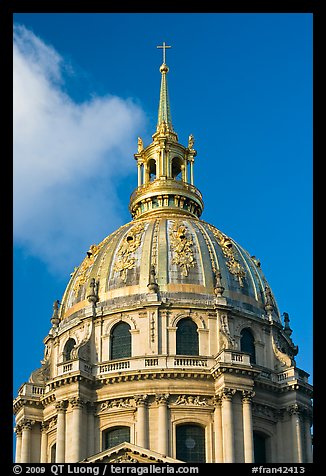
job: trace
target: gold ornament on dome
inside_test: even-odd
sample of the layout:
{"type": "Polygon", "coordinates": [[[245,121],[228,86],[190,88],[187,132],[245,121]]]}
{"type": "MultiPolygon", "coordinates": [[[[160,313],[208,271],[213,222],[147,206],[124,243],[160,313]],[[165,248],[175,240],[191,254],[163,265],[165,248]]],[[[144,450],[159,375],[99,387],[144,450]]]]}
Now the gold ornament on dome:
{"type": "Polygon", "coordinates": [[[144,224],[140,223],[132,228],[123,239],[117,253],[118,257],[113,269],[114,271],[119,273],[121,278],[124,283],[126,283],[127,277],[127,271],[131,269],[135,268],[136,259],[134,255],[135,251],[139,248],[144,230],[144,224]]]}
{"type": "Polygon", "coordinates": [[[227,259],[226,264],[229,270],[229,272],[238,278],[240,286],[243,287],[243,279],[246,275],[245,271],[243,267],[239,261],[237,257],[237,253],[232,243],[231,239],[222,233],[214,227],[208,224],[210,230],[212,231],[215,237],[216,237],[224,255],[227,259]]]}
{"type": "Polygon", "coordinates": [[[73,288],[74,293],[77,295],[78,291],[81,286],[85,284],[89,276],[90,270],[95,260],[95,258],[104,243],[105,239],[98,245],[94,244],[90,246],[89,250],[88,250],[86,258],[85,258],[80,267],[78,275],[73,288]]]}
{"type": "Polygon", "coordinates": [[[171,247],[174,255],[173,258],[172,263],[178,265],[181,269],[181,274],[184,276],[188,276],[190,268],[195,266],[195,261],[194,254],[192,249],[193,245],[193,240],[189,236],[189,231],[185,225],[175,222],[169,234],[171,243],[171,247]]]}

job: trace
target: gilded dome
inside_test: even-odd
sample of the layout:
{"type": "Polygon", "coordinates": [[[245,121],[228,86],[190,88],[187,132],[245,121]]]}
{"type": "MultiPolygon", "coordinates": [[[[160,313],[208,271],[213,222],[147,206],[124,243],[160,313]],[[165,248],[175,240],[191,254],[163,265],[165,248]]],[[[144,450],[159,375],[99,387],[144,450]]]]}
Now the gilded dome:
{"type": "Polygon", "coordinates": [[[79,313],[90,304],[92,293],[92,282],[97,286],[98,307],[103,309],[127,308],[137,303],[146,301],[148,295],[155,295],[157,300],[168,303],[213,304],[218,300],[225,300],[225,304],[241,311],[260,317],[266,313],[266,305],[271,307],[273,319],[280,320],[279,311],[261,270],[260,263],[232,239],[213,226],[200,219],[171,211],[167,214],[155,214],[129,222],[108,236],[99,245],[92,245],[81,265],[75,269],[63,298],[61,309],[61,319],[79,313]]]}
{"type": "Polygon", "coordinates": [[[75,269],[62,300],[59,316],[61,320],[84,313],[91,303],[94,311],[106,313],[119,309],[127,309],[149,300],[168,304],[207,305],[222,304],[260,318],[265,316],[279,322],[280,316],[273,296],[261,270],[259,262],[231,238],[213,226],[200,219],[204,206],[201,192],[194,186],[194,163],[197,153],[194,147],[194,137],[190,133],[187,146],[180,144],[172,125],[166,77],[169,69],[161,66],[161,84],[157,126],[152,143],[145,147],[141,138],[138,138],[138,149],[134,157],[137,162],[138,176],[138,185],[130,198],[129,209],[134,220],[120,227],[97,245],[92,245],[80,266],[75,269]]]}

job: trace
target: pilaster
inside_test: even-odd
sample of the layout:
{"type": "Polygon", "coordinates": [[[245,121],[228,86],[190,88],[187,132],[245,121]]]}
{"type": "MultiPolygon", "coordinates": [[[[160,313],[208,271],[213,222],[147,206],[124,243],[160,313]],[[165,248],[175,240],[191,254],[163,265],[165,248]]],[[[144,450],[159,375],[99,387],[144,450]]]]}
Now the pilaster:
{"type": "Polygon", "coordinates": [[[214,407],[214,445],[215,459],[214,457],[216,463],[223,463],[223,442],[222,419],[222,401],[220,397],[216,396],[213,401],[214,407]]]}
{"type": "Polygon", "coordinates": [[[95,454],[95,426],[96,410],[96,406],[95,404],[91,402],[87,402],[86,406],[87,412],[87,438],[88,436],[87,443],[87,454],[86,456],[95,454]]]}

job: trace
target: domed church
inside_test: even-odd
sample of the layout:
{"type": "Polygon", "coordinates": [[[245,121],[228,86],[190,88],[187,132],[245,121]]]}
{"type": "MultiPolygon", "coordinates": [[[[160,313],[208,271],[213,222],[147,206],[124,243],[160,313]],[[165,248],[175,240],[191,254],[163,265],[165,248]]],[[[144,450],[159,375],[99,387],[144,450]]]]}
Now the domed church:
{"type": "Polygon", "coordinates": [[[163,63],[160,68],[161,79],[157,126],[149,146],[139,138],[135,156],[139,184],[130,197],[129,209],[133,219],[96,244],[91,245],[79,267],[75,268],[61,301],[54,301],[50,330],[44,341],[44,356],[40,368],[32,372],[28,382],[22,384],[14,401],[16,444],[16,462],[27,463],[65,462],[158,463],[299,463],[312,462],[311,426],[312,422],[312,387],[308,382],[308,374],[296,366],[297,346],[292,342],[289,316],[285,312],[281,315],[260,263],[228,235],[201,219],[204,204],[202,194],[194,184],[195,139],[191,134],[186,145],[181,144],[172,124],[167,83],[168,68],[165,58],[167,45],[163,42],[163,63]]]}

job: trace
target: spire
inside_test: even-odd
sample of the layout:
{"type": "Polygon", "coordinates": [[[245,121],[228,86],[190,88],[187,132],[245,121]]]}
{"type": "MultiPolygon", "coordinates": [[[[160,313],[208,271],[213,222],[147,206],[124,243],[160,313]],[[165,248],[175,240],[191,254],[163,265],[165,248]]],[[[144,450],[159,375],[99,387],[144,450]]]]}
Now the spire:
{"type": "Polygon", "coordinates": [[[167,45],[164,41],[162,45],[156,46],[163,49],[163,62],[160,68],[160,71],[162,75],[161,80],[160,96],[158,113],[157,132],[161,129],[162,125],[166,125],[168,130],[173,131],[169,101],[167,82],[166,76],[169,70],[168,66],[166,64],[166,48],[170,48],[172,47],[167,45]]]}
{"type": "MultiPolygon", "coordinates": [[[[193,216],[199,218],[203,209],[203,202],[201,193],[194,185],[194,176],[193,171],[195,152],[194,147],[194,137],[190,134],[187,147],[178,142],[178,136],[173,129],[171,117],[166,76],[169,70],[166,64],[166,48],[172,48],[164,43],[156,47],[163,49],[163,62],[160,68],[161,76],[161,84],[157,126],[156,131],[152,136],[153,142],[144,148],[142,138],[138,137],[137,152],[134,156],[137,161],[138,175],[138,188],[131,194],[129,208],[134,219],[154,214],[170,212],[193,216]]],[[[157,282],[153,281],[148,284],[156,286],[157,282]]]]}

